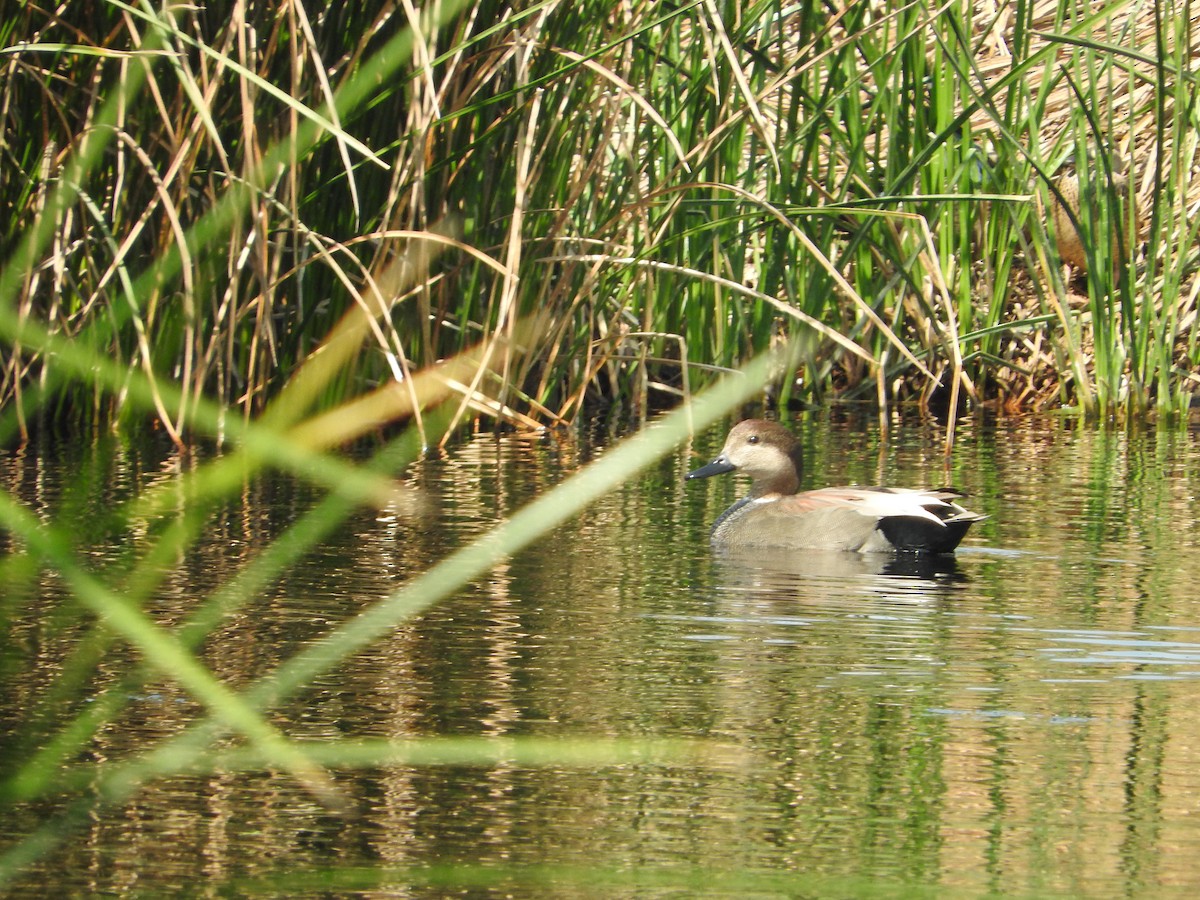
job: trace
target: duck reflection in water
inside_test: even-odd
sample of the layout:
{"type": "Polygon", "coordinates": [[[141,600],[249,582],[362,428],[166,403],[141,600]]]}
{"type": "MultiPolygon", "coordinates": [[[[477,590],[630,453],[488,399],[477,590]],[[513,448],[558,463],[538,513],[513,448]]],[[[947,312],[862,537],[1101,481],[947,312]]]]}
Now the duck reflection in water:
{"type": "Polygon", "coordinates": [[[737,471],[752,477],[751,493],[725,510],[714,523],[710,540],[718,549],[769,548],[883,553],[899,551],[923,555],[949,554],[955,550],[972,524],[986,518],[957,504],[960,492],[949,488],[930,490],[881,487],[830,487],[799,493],[802,448],[792,433],[778,423],[752,418],[738,423],[730,432],[718,458],[686,475],[689,480],[737,471]]]}
{"type": "Polygon", "coordinates": [[[807,550],[801,553],[779,547],[727,547],[715,546],[713,559],[725,579],[739,581],[751,576],[755,582],[764,577],[789,584],[798,580],[809,583],[881,578],[885,581],[900,579],[910,582],[912,587],[944,588],[967,580],[954,554],[939,554],[908,552],[853,553],[833,550],[807,550]]]}

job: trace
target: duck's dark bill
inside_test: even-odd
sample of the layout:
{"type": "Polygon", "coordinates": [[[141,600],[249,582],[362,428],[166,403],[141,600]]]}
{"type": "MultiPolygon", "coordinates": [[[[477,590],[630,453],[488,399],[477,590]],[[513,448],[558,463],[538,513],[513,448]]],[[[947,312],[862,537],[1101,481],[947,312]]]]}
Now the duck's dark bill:
{"type": "Polygon", "coordinates": [[[736,467],[723,457],[718,457],[716,460],[687,474],[686,479],[702,478],[727,473],[735,470],[736,467]]]}

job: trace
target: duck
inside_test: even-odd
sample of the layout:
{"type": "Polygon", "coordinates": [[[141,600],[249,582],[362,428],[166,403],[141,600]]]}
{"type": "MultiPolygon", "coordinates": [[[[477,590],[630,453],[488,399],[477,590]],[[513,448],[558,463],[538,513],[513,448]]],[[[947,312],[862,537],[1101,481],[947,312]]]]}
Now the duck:
{"type": "Polygon", "coordinates": [[[686,474],[686,481],[738,471],[753,479],[749,494],[726,509],[713,524],[710,535],[714,547],[732,549],[763,547],[802,550],[836,550],[863,553],[900,551],[924,554],[953,554],[972,524],[988,518],[964,508],[955,501],[964,495],[953,488],[925,489],[882,487],[828,487],[798,493],[802,465],[801,444],[789,430],[777,422],[747,418],[730,430],[720,454],[711,462],[686,474]]]}

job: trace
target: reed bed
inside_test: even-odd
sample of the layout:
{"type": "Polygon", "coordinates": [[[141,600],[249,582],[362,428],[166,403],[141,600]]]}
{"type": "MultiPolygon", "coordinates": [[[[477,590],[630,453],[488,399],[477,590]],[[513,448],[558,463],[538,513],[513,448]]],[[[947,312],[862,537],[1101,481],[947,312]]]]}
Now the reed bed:
{"type": "Polygon", "coordinates": [[[141,418],[122,383],[97,384],[86,358],[63,365],[63,353],[98,354],[144,382],[155,420],[180,443],[196,431],[204,402],[248,421],[263,411],[352,307],[366,312],[365,340],[310,401],[325,408],[479,346],[479,368],[455,387],[463,413],[528,426],[572,420],[591,404],[666,405],[774,343],[791,349],[772,386],[785,399],[859,398],[948,402],[948,396],[1012,411],[1064,405],[1106,415],[1181,410],[1196,379],[1195,129],[1193,17],[1168,2],[1136,7],[1049,4],[723,6],[707,0],[689,4],[436,4],[406,39],[412,18],[386,5],[240,5],[232,18],[203,8],[67,4],[57,17],[26,5],[0,23],[3,239],[0,296],[5,427],[27,432],[31,421],[141,418]],[[1067,158],[1088,160],[1077,218],[1087,263],[1064,270],[1047,209],[1067,158]],[[1110,182],[1126,168],[1137,212],[1110,182]]]}

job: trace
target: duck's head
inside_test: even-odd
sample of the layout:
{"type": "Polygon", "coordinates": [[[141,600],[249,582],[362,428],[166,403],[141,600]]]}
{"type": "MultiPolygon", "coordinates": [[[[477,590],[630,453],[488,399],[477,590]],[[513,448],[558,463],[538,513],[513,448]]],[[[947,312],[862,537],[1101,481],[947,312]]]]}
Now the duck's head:
{"type": "Polygon", "coordinates": [[[799,473],[801,466],[801,447],[795,437],[780,424],[760,419],[749,419],[738,423],[730,432],[719,456],[710,463],[689,473],[687,479],[702,478],[734,471],[742,472],[754,479],[750,495],[756,497],[771,494],[794,494],[799,486],[799,473]]]}

